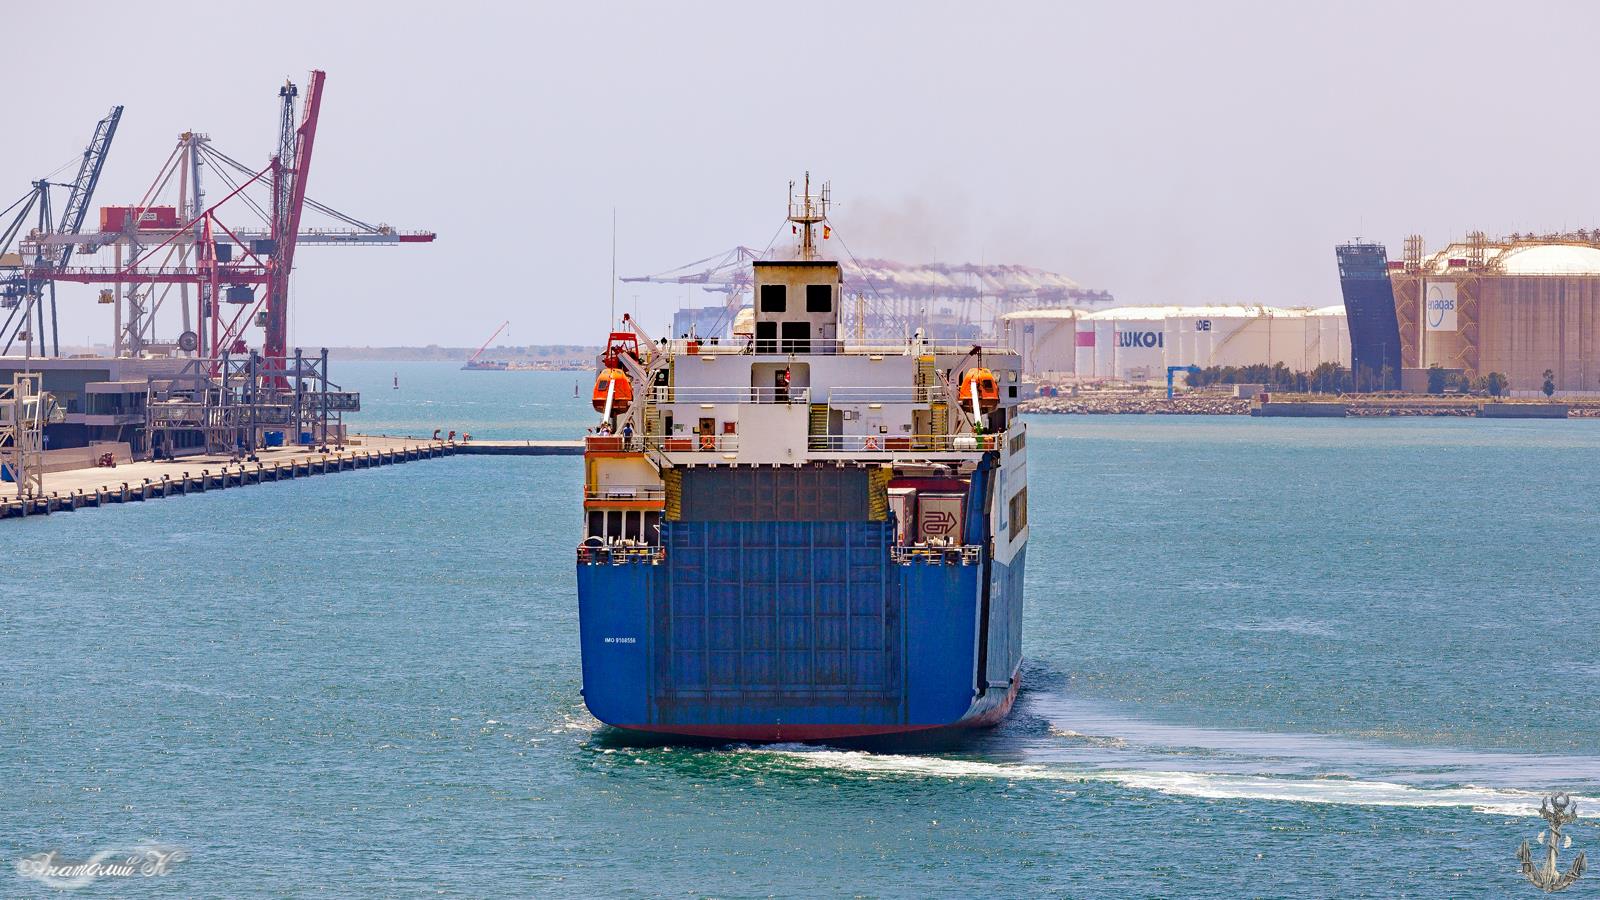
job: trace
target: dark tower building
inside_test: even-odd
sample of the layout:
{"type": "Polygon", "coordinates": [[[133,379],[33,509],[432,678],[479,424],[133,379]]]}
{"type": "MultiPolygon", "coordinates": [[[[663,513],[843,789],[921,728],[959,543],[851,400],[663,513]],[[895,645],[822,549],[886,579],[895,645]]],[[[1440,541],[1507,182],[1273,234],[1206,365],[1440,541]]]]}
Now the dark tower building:
{"type": "Polygon", "coordinates": [[[1359,390],[1395,389],[1399,387],[1401,367],[1401,344],[1393,290],[1389,275],[1385,247],[1375,243],[1348,243],[1336,248],[1341,285],[1351,343],[1353,372],[1359,390]]]}

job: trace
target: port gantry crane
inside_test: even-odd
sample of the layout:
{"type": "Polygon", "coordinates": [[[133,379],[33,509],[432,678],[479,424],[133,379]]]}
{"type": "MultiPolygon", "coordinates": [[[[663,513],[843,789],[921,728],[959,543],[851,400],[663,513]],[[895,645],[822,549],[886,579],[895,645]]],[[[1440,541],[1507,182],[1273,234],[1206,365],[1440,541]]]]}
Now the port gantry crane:
{"type": "Polygon", "coordinates": [[[725,297],[722,323],[725,328],[731,327],[753,284],[750,268],[752,262],[762,257],[761,251],[741,245],[723,253],[714,255],[656,274],[641,276],[626,276],[619,279],[622,283],[644,283],[690,285],[701,285],[705,291],[723,293],[725,297]]]}
{"type": "MultiPolygon", "coordinates": [[[[306,85],[304,105],[296,117],[297,86],[287,81],[280,89],[278,142],[269,164],[254,169],[212,147],[209,136],[186,132],[137,206],[102,208],[102,231],[68,238],[52,234],[33,242],[41,248],[76,243],[93,252],[111,246],[117,255],[114,266],[37,266],[26,271],[30,277],[77,283],[114,285],[111,291],[101,291],[101,302],[113,304],[117,320],[114,347],[117,355],[161,348],[204,360],[212,378],[222,370],[224,357],[248,353],[248,329],[261,328],[260,354],[266,371],[283,372],[290,363],[287,345],[288,287],[298,245],[376,245],[432,242],[434,232],[403,232],[350,217],[306,196],[326,73],[315,69],[306,85]],[[180,288],[183,328],[175,342],[155,341],[155,317],[173,285],[180,288]],[[262,226],[231,228],[218,215],[219,210],[236,200],[261,216],[262,226]],[[308,206],[351,227],[345,230],[301,229],[303,210],[308,206]],[[176,178],[180,196],[173,222],[150,221],[154,211],[174,211],[155,202],[176,178]],[[200,172],[208,165],[230,190],[208,206],[200,172]],[[251,189],[270,195],[265,205],[250,196],[251,189]],[[187,289],[196,288],[196,302],[191,309],[187,289]]],[[[271,378],[279,388],[287,382],[281,374],[271,378]]]]}
{"type": "Polygon", "coordinates": [[[7,354],[20,335],[29,347],[37,333],[42,355],[60,356],[55,285],[49,274],[68,266],[124,108],[118,104],[99,122],[80,162],[78,174],[70,186],[41,179],[34,182],[31,191],[10,208],[22,208],[0,236],[0,307],[9,309],[0,328],[0,355],[7,354]],[[19,253],[13,266],[4,264],[6,252],[35,208],[38,216],[34,236],[49,235],[61,240],[34,244],[31,269],[19,253]],[[66,187],[69,193],[59,221],[52,220],[50,187],[66,187]],[[45,309],[49,312],[49,347],[45,342],[45,309]],[[48,303],[43,292],[48,288],[48,303]]]}

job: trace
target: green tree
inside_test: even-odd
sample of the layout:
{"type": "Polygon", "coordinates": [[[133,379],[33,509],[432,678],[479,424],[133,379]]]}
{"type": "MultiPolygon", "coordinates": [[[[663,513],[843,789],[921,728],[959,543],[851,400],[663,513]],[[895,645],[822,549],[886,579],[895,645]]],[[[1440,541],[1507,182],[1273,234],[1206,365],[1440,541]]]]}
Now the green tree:
{"type": "Polygon", "coordinates": [[[1543,373],[1543,381],[1542,390],[1547,398],[1552,397],[1555,390],[1554,372],[1550,369],[1546,369],[1543,373]]]}
{"type": "Polygon", "coordinates": [[[1509,385],[1509,379],[1504,373],[1496,372],[1490,372],[1485,379],[1487,389],[1490,395],[1498,398],[1503,396],[1507,393],[1509,385]]]}
{"type": "Polygon", "coordinates": [[[1429,394],[1438,395],[1443,393],[1446,386],[1448,373],[1438,364],[1432,364],[1427,371],[1427,390],[1429,394]]]}

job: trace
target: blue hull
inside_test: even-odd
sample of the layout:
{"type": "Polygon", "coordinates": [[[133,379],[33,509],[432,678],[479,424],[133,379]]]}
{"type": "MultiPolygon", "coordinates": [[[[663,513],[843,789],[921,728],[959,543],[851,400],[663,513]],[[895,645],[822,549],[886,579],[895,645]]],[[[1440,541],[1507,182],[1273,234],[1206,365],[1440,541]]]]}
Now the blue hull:
{"type": "Polygon", "coordinates": [[[1005,715],[1015,695],[1021,656],[1022,579],[1025,550],[1004,565],[983,559],[969,564],[945,560],[898,563],[892,560],[893,522],[786,521],[782,522],[664,522],[664,559],[578,565],[578,584],[584,699],[595,717],[617,727],[666,734],[741,740],[810,740],[887,734],[955,726],[991,724],[1005,715]]]}

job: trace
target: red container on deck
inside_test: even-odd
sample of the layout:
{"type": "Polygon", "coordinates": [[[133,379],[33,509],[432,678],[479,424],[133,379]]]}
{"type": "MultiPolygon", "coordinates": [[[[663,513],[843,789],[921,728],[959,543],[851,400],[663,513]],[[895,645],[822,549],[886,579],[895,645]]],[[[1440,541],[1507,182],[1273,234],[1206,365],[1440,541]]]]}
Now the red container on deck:
{"type": "MultiPolygon", "coordinates": [[[[142,230],[174,230],[180,226],[176,208],[172,206],[152,206],[137,211],[137,229],[142,230]]],[[[100,208],[100,230],[121,232],[128,220],[135,216],[136,208],[129,206],[109,206],[100,208]]]]}

